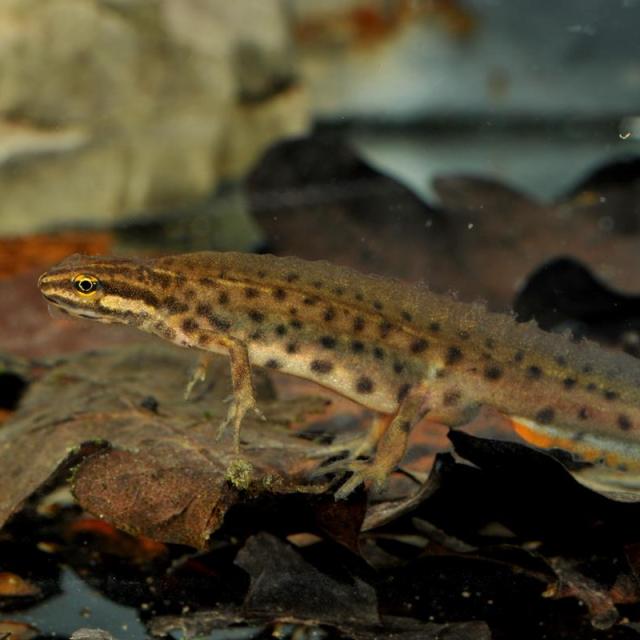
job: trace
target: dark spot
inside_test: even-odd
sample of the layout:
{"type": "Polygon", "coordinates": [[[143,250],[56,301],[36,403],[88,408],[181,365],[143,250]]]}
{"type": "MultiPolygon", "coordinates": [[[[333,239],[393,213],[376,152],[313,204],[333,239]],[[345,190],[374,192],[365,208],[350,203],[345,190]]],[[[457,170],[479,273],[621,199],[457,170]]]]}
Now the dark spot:
{"type": "Polygon", "coordinates": [[[318,289],[322,288],[323,284],[321,281],[315,281],[311,284],[316,288],[318,289]]]}
{"type": "Polygon", "coordinates": [[[225,292],[221,292],[218,296],[218,303],[222,305],[226,305],[229,301],[229,297],[227,293],[225,292]]]}
{"type": "Polygon", "coordinates": [[[335,310],[330,307],[325,310],[324,315],[323,317],[326,322],[328,322],[332,321],[335,317],[335,310]]]}
{"type": "Polygon", "coordinates": [[[364,350],[364,345],[361,341],[355,340],[351,342],[351,350],[355,353],[362,353],[364,350]]]}
{"type": "Polygon", "coordinates": [[[486,348],[489,349],[494,349],[496,345],[494,340],[491,338],[487,338],[484,343],[486,348]]]}
{"type": "Polygon", "coordinates": [[[379,326],[380,333],[380,337],[383,338],[387,337],[393,326],[390,322],[386,321],[382,321],[379,326]]]}
{"type": "Polygon", "coordinates": [[[416,354],[420,353],[426,350],[429,345],[427,341],[421,338],[416,339],[411,343],[410,348],[411,353],[416,354]]]}
{"type": "Polygon", "coordinates": [[[189,288],[185,290],[184,290],[183,294],[184,292],[185,297],[190,298],[191,298],[195,297],[196,293],[194,289],[193,288],[189,288]]]}
{"type": "Polygon", "coordinates": [[[353,330],[357,332],[361,331],[363,330],[365,326],[365,322],[363,318],[359,316],[358,316],[354,319],[353,326],[353,330]]]}
{"type": "Polygon", "coordinates": [[[438,332],[441,330],[441,326],[440,323],[436,322],[431,322],[429,325],[429,329],[433,332],[438,332]]]}
{"type": "Polygon", "coordinates": [[[470,335],[470,334],[468,331],[464,330],[460,330],[458,331],[458,335],[461,339],[465,340],[469,339],[470,335]]]}
{"type": "Polygon", "coordinates": [[[540,379],[542,376],[542,372],[541,368],[535,365],[534,365],[527,367],[526,373],[527,377],[531,379],[540,379]]]}
{"type": "Polygon", "coordinates": [[[523,351],[519,350],[514,355],[514,361],[519,363],[523,361],[525,355],[523,351]]]}
{"type": "Polygon", "coordinates": [[[356,388],[357,392],[365,394],[371,393],[374,387],[373,382],[368,376],[362,376],[358,378],[356,384],[356,388]]]}
{"type": "Polygon", "coordinates": [[[211,306],[205,303],[201,303],[197,305],[196,310],[197,314],[201,316],[209,316],[212,312],[211,306]]]}
{"type": "Polygon", "coordinates": [[[589,411],[586,407],[582,407],[578,412],[578,416],[580,420],[585,420],[589,418],[589,411]]]}
{"type": "Polygon", "coordinates": [[[501,367],[494,365],[488,366],[485,370],[484,374],[487,379],[492,380],[497,380],[501,378],[503,373],[501,367]]]}
{"type": "Polygon", "coordinates": [[[286,299],[287,295],[286,291],[284,289],[280,288],[276,288],[273,292],[273,296],[276,300],[280,300],[281,301],[286,299]]]}
{"type": "Polygon", "coordinates": [[[404,433],[409,433],[411,429],[411,422],[409,421],[402,421],[399,426],[401,431],[404,433]]]}
{"type": "Polygon", "coordinates": [[[355,295],[355,299],[358,301],[363,301],[364,299],[364,297],[362,293],[356,293],[355,295]]]}
{"type": "Polygon", "coordinates": [[[141,402],[141,407],[153,413],[157,413],[159,406],[158,400],[154,397],[148,394],[141,402]]]}
{"type": "Polygon", "coordinates": [[[278,360],[272,358],[266,361],[264,366],[271,369],[278,369],[282,366],[281,365],[278,360]]]}
{"type": "Polygon", "coordinates": [[[318,301],[318,297],[310,296],[308,297],[303,298],[303,304],[308,305],[306,306],[311,306],[315,305],[318,301]]]}
{"type": "Polygon", "coordinates": [[[296,281],[299,280],[299,275],[295,273],[291,272],[292,273],[287,274],[285,278],[287,282],[291,283],[296,281]]]}
{"type": "Polygon", "coordinates": [[[289,313],[294,316],[296,316],[298,313],[298,311],[296,307],[290,307],[289,309],[289,313]]]}
{"type": "Polygon", "coordinates": [[[336,339],[331,336],[322,336],[320,340],[320,345],[326,349],[331,349],[335,348],[336,344],[336,339]]]}
{"type": "Polygon", "coordinates": [[[411,314],[408,312],[403,310],[402,312],[401,310],[401,315],[402,319],[408,322],[412,322],[413,318],[411,314]]]}
{"type": "Polygon", "coordinates": [[[555,361],[558,365],[562,367],[566,367],[567,365],[567,360],[564,356],[560,355],[556,356],[555,357],[555,361]]]}
{"type": "Polygon", "coordinates": [[[189,309],[188,305],[181,302],[174,297],[169,295],[164,301],[164,305],[168,312],[172,315],[185,312],[189,309]]]}
{"type": "Polygon", "coordinates": [[[632,424],[630,420],[626,415],[622,414],[620,415],[619,415],[617,419],[617,423],[620,429],[624,431],[628,431],[632,428],[632,424]]]}
{"type": "Polygon", "coordinates": [[[583,372],[586,373],[590,373],[594,370],[593,369],[592,365],[586,364],[582,369],[583,372]]]}
{"type": "Polygon", "coordinates": [[[182,323],[182,330],[186,333],[191,333],[198,329],[198,324],[196,320],[192,318],[185,318],[182,323]]]}
{"type": "Polygon", "coordinates": [[[605,392],[604,390],[604,395],[605,399],[611,401],[615,400],[619,398],[619,394],[617,392],[610,390],[606,390],[605,392]]]}
{"type": "Polygon", "coordinates": [[[403,364],[399,362],[395,362],[393,366],[393,369],[396,374],[401,374],[404,369],[404,364],[403,364]]]}
{"type": "Polygon", "coordinates": [[[201,345],[206,345],[209,341],[211,336],[205,333],[200,333],[198,336],[198,344],[201,345]]]}
{"type": "Polygon", "coordinates": [[[376,359],[383,360],[385,355],[384,351],[382,348],[378,347],[374,347],[373,352],[373,354],[376,359]]]}
{"type": "Polygon", "coordinates": [[[555,412],[553,408],[548,407],[538,411],[535,415],[535,420],[541,424],[546,425],[550,424],[554,421],[555,417],[555,412]]]}
{"type": "Polygon", "coordinates": [[[437,378],[441,379],[446,377],[446,370],[443,368],[438,368],[435,373],[436,377],[437,378]]]}
{"type": "Polygon", "coordinates": [[[260,330],[255,330],[249,335],[249,339],[253,341],[259,341],[263,339],[264,337],[264,333],[260,330]]]}
{"type": "Polygon", "coordinates": [[[168,288],[172,284],[172,279],[169,275],[162,273],[151,271],[149,275],[151,281],[159,286],[164,289],[168,288]]]}
{"type": "Polygon", "coordinates": [[[275,330],[278,335],[282,336],[286,335],[288,330],[286,326],[282,324],[278,324],[280,325],[277,325],[275,330]]]}
{"type": "Polygon", "coordinates": [[[298,352],[298,347],[297,343],[293,342],[289,342],[286,347],[286,352],[289,354],[294,354],[298,352]]]}
{"type": "Polygon", "coordinates": [[[447,350],[445,360],[446,365],[452,365],[462,360],[463,354],[459,347],[455,346],[450,346],[447,350]]]}
{"type": "Polygon", "coordinates": [[[577,380],[574,378],[568,377],[563,380],[563,384],[566,389],[570,389],[574,387],[577,383],[577,380]]]}
{"type": "Polygon", "coordinates": [[[453,406],[457,405],[461,398],[461,394],[457,391],[449,391],[444,394],[443,398],[443,402],[444,406],[453,406]]]}
{"type": "Polygon", "coordinates": [[[245,297],[248,299],[253,299],[259,297],[260,293],[259,293],[258,289],[257,289],[253,287],[246,287],[244,291],[245,297]]]}
{"type": "Polygon", "coordinates": [[[203,278],[199,278],[199,283],[205,286],[210,287],[216,287],[218,283],[214,280],[210,278],[206,277],[201,277],[203,278]]]}
{"type": "Polygon", "coordinates": [[[290,326],[295,329],[299,329],[298,330],[302,328],[302,322],[296,319],[294,319],[289,322],[289,324],[290,326]]]}
{"type": "Polygon", "coordinates": [[[333,368],[333,364],[329,361],[325,360],[313,360],[310,365],[310,368],[313,372],[325,374],[330,372],[333,368]]]}
{"type": "Polygon", "coordinates": [[[596,390],[597,389],[597,385],[594,383],[590,383],[585,386],[586,390],[592,392],[596,390]]]}
{"type": "Polygon", "coordinates": [[[382,303],[378,301],[374,301],[373,303],[373,307],[377,310],[380,311],[383,309],[383,305],[382,303]]]}
{"type": "Polygon", "coordinates": [[[259,323],[263,322],[265,317],[263,313],[259,311],[255,310],[250,310],[248,313],[249,318],[254,322],[259,323]]]}
{"type": "Polygon", "coordinates": [[[217,329],[223,331],[228,331],[231,327],[231,322],[214,314],[210,314],[207,318],[210,324],[217,329]]]}
{"type": "Polygon", "coordinates": [[[344,293],[344,289],[341,287],[336,287],[332,289],[333,293],[339,296],[343,295],[344,293]]]}
{"type": "Polygon", "coordinates": [[[261,270],[257,272],[257,276],[260,278],[265,278],[267,274],[266,273],[265,271],[261,270]]]}
{"type": "Polygon", "coordinates": [[[409,383],[405,383],[399,387],[397,394],[397,398],[398,404],[402,402],[409,392],[411,388],[411,386],[409,383]]]}

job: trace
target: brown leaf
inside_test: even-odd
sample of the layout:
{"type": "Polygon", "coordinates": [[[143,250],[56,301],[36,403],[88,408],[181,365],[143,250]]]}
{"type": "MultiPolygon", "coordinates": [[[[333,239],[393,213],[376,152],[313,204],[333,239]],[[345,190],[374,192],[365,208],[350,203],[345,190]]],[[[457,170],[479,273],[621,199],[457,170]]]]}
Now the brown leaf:
{"type": "Polygon", "coordinates": [[[30,270],[36,267],[43,269],[73,253],[82,253],[91,255],[108,253],[113,243],[112,235],[105,233],[91,233],[83,232],[71,232],[54,235],[34,235],[25,237],[0,239],[0,279],[11,275],[30,270]]]}
{"type": "Polygon", "coordinates": [[[14,573],[3,571],[5,572],[0,572],[0,597],[20,597],[41,595],[41,590],[34,584],[14,573]]]}
{"type": "Polygon", "coordinates": [[[0,429],[0,525],[6,521],[38,489],[68,464],[76,465],[72,483],[81,505],[125,530],[169,542],[204,547],[212,531],[218,527],[228,507],[245,495],[302,491],[317,493],[326,487],[304,481],[314,463],[307,459],[306,452],[313,443],[292,437],[284,427],[311,412],[321,411],[325,403],[321,398],[297,398],[285,401],[275,399],[265,374],[256,376],[256,390],[259,404],[270,420],[264,423],[248,415],[243,424],[243,462],[237,462],[227,439],[216,442],[216,431],[228,408],[224,401],[231,391],[227,360],[221,357],[210,370],[207,382],[196,389],[194,401],[184,401],[181,396],[193,362],[190,352],[164,346],[142,346],[77,356],[57,366],[30,387],[18,412],[0,429]]]}
{"type": "Polygon", "coordinates": [[[576,563],[560,557],[550,559],[549,563],[558,576],[558,582],[551,586],[543,595],[552,598],[577,597],[588,607],[592,624],[596,629],[609,629],[617,622],[619,615],[611,595],[605,587],[594,580],[586,576],[577,568],[576,563]]]}

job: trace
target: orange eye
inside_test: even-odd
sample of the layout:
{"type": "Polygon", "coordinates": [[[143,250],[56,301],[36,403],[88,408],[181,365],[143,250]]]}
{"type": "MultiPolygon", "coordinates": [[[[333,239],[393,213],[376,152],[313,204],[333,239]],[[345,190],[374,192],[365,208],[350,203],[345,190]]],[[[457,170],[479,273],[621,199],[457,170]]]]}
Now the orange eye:
{"type": "Polygon", "coordinates": [[[79,294],[87,296],[96,292],[98,287],[99,281],[94,276],[81,274],[74,277],[73,281],[73,285],[75,289],[79,294]]]}

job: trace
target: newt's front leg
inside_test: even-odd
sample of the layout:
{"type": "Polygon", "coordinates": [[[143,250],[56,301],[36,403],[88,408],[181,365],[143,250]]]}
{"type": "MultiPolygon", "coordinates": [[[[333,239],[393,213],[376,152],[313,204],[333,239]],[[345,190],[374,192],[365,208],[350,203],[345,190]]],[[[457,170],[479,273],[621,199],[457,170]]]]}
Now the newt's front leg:
{"type": "Polygon", "coordinates": [[[207,371],[214,354],[208,352],[204,352],[200,356],[185,389],[183,398],[187,401],[190,397],[193,389],[196,384],[205,380],[207,371]]]}
{"type": "MultiPolygon", "coordinates": [[[[335,494],[335,499],[344,499],[361,484],[369,485],[374,491],[380,491],[384,486],[389,476],[401,461],[406,451],[409,432],[416,423],[423,418],[427,411],[424,405],[428,398],[427,384],[414,385],[402,401],[397,412],[379,439],[375,456],[372,461],[352,461],[345,464],[341,469],[352,471],[352,475],[338,490],[335,494]]],[[[340,463],[325,468],[325,471],[339,469],[340,463]]],[[[318,471],[324,471],[321,467],[318,471]]]]}
{"type": "Polygon", "coordinates": [[[255,401],[251,372],[251,367],[247,348],[240,340],[222,335],[219,342],[228,350],[230,361],[233,394],[227,416],[218,429],[218,438],[222,437],[229,426],[232,430],[234,450],[238,453],[240,449],[240,428],[242,420],[249,410],[253,411],[260,419],[266,420],[265,416],[258,408],[255,401]]]}
{"type": "MultiPolygon", "coordinates": [[[[228,352],[230,362],[232,385],[232,394],[230,398],[230,405],[226,417],[219,427],[217,436],[219,440],[230,426],[233,434],[233,449],[238,454],[240,450],[240,429],[243,418],[250,409],[262,420],[266,419],[256,405],[251,373],[251,367],[247,349],[243,342],[232,337],[211,332],[209,336],[209,344],[214,343],[228,352]]],[[[212,356],[206,352],[201,358],[187,386],[185,397],[189,394],[195,383],[204,379],[207,367],[212,356]]]]}

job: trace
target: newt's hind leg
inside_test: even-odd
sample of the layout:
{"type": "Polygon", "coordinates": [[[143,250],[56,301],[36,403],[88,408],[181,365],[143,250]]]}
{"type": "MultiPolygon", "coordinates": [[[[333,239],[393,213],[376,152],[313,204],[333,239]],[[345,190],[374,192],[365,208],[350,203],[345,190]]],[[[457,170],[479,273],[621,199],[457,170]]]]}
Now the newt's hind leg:
{"type": "Polygon", "coordinates": [[[423,384],[414,386],[402,401],[396,414],[381,435],[374,458],[370,461],[360,461],[354,460],[340,465],[340,462],[317,471],[332,471],[336,470],[351,471],[352,475],[338,490],[335,494],[335,499],[344,499],[361,484],[365,484],[375,491],[382,490],[389,476],[402,459],[406,451],[410,429],[425,415],[427,410],[424,405],[428,397],[427,385],[423,384]]]}

